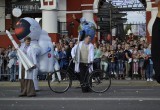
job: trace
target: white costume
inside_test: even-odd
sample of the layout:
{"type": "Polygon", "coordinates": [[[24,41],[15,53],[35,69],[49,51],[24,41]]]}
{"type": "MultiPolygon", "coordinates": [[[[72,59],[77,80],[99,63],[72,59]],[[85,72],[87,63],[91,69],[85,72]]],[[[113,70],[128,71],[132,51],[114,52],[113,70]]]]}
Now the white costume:
{"type": "MultiPolygon", "coordinates": [[[[38,59],[37,55],[41,54],[40,53],[40,47],[36,44],[39,44],[34,42],[35,45],[30,44],[30,45],[27,49],[26,51],[27,55],[27,56],[30,60],[31,62],[32,60],[33,64],[37,66],[38,67],[38,59]]],[[[33,79],[36,73],[37,75],[38,72],[38,68],[34,69],[29,71],[25,71],[25,79],[33,79]]],[[[21,77],[22,65],[20,61],[19,63],[19,67],[20,65],[19,72],[19,79],[21,79],[21,77]]],[[[21,46],[21,47],[22,52],[25,48],[25,45],[24,44],[21,46]]]]}
{"type": "Polygon", "coordinates": [[[53,65],[54,61],[53,56],[53,45],[51,41],[51,38],[49,37],[47,32],[43,30],[42,31],[40,37],[38,41],[39,45],[41,49],[41,52],[39,64],[40,65],[39,68],[41,72],[45,72],[49,73],[54,71],[54,67],[53,65]],[[48,50],[48,49],[50,49],[49,53],[48,50]]]}
{"type": "MultiPolygon", "coordinates": [[[[72,58],[76,58],[77,56],[77,61],[75,61],[75,72],[80,72],[79,66],[80,60],[80,50],[82,46],[83,41],[82,41],[77,45],[76,45],[73,47],[71,52],[72,58]]],[[[94,47],[92,43],[90,43],[88,48],[89,52],[88,57],[88,63],[92,63],[94,59],[94,47]]],[[[91,67],[93,70],[93,65],[91,67]]]]}
{"type": "MultiPolygon", "coordinates": [[[[37,74],[38,76],[38,71],[49,73],[47,72],[53,72],[53,46],[51,40],[51,39],[46,31],[42,30],[38,22],[33,19],[34,18],[30,18],[26,17],[28,18],[22,18],[25,20],[29,22],[31,26],[30,25],[30,29],[31,33],[27,36],[31,38],[31,41],[30,46],[27,53],[29,57],[30,61],[32,61],[34,65],[36,65],[37,68],[32,70],[33,71],[26,71],[25,75],[25,79],[33,79],[34,84],[35,88],[35,90],[39,90],[38,83],[37,74]]],[[[21,70],[22,64],[20,63],[19,75],[19,79],[21,79],[21,70]]],[[[23,49],[24,48],[24,44],[25,43],[21,43],[21,47],[19,48],[23,49]]],[[[23,42],[24,39],[22,39],[21,42],[23,42]]]]}
{"type": "Polygon", "coordinates": [[[9,31],[6,30],[6,32],[8,36],[17,50],[17,52],[19,59],[19,76],[21,87],[21,92],[20,96],[27,96],[29,97],[36,96],[35,90],[39,90],[37,77],[38,71],[39,70],[43,72],[53,72],[53,46],[51,40],[46,32],[42,30],[38,22],[32,18],[31,18],[25,17],[27,18],[20,19],[15,26],[15,34],[18,40],[20,40],[21,44],[20,49],[19,47],[13,38],[9,31]],[[25,43],[24,40],[26,37],[30,37],[31,39],[30,45],[28,47],[25,43]],[[23,67],[22,65],[23,63],[23,67]]]}

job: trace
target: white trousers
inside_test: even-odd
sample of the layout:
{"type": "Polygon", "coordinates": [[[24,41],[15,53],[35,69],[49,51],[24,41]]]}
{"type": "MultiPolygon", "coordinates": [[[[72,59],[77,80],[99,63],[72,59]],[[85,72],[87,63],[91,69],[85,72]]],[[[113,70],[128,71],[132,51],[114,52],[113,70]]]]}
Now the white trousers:
{"type": "MultiPolygon", "coordinates": [[[[59,63],[57,61],[54,66],[54,70],[57,71],[60,69],[59,63]]],[[[61,81],[61,77],[60,72],[56,72],[57,76],[58,76],[58,80],[61,81]]],[[[52,81],[55,81],[55,74],[53,74],[52,77],[52,81]]]]}
{"type": "Polygon", "coordinates": [[[35,90],[39,90],[38,80],[37,75],[38,77],[38,68],[34,69],[33,70],[33,79],[35,90]]]}

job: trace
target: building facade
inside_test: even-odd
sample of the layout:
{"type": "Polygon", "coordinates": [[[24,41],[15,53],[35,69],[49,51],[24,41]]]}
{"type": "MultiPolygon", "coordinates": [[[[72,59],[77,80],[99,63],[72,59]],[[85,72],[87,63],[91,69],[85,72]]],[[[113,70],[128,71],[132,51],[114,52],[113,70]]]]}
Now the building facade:
{"type": "Polygon", "coordinates": [[[76,18],[79,19],[83,16],[84,17],[89,21],[90,21],[96,24],[96,20],[97,18],[95,14],[94,14],[97,10],[99,0],[56,0],[57,3],[57,8],[49,11],[47,12],[47,9],[41,9],[41,1],[42,1],[47,4],[47,1],[49,6],[52,1],[54,2],[55,0],[1,0],[0,3],[0,25],[1,23],[0,28],[1,33],[0,36],[0,45],[1,47],[5,47],[11,43],[4,32],[6,31],[4,30],[9,30],[11,31],[13,36],[14,36],[14,32],[12,32],[17,21],[21,18],[26,17],[30,17],[38,19],[38,20],[42,26],[43,29],[46,29],[52,39],[52,41],[57,42],[59,37],[63,35],[72,35],[75,37],[79,36],[78,35],[78,29],[79,23],[75,21],[72,17],[73,14],[75,14],[76,18]],[[12,9],[14,8],[17,7],[21,9],[22,11],[22,15],[18,18],[14,17],[12,14],[12,9]],[[46,13],[51,13],[50,12],[52,11],[52,13],[47,15],[46,13]],[[47,24],[48,20],[50,22],[47,24]],[[48,19],[47,16],[50,16],[48,19]],[[50,17],[51,19],[51,20],[49,19],[50,17]],[[4,43],[5,40],[5,45],[4,43]]]}
{"type": "MultiPolygon", "coordinates": [[[[46,11],[42,9],[40,9],[41,7],[41,1],[51,4],[50,2],[55,1],[53,0],[0,0],[0,47],[6,47],[11,44],[11,43],[5,33],[5,30],[9,30],[11,31],[13,36],[14,36],[14,32],[11,30],[14,30],[15,23],[21,18],[26,17],[30,17],[38,19],[44,30],[45,28],[54,42],[58,42],[59,37],[65,35],[72,35],[76,38],[78,35],[78,29],[79,23],[75,21],[72,17],[73,14],[75,14],[76,18],[80,19],[81,17],[85,17],[87,20],[93,22],[96,26],[97,24],[97,17],[95,13],[99,12],[98,11],[98,7],[99,3],[102,0],[57,0],[57,4],[58,4],[56,9],[52,10],[52,14],[45,15],[43,12],[46,13],[46,11]],[[22,15],[18,18],[14,17],[12,14],[12,9],[16,7],[19,7],[22,11],[22,15]],[[52,16],[48,18],[48,21],[46,16],[52,16]]],[[[157,4],[155,4],[155,0],[146,0],[146,20],[147,28],[146,26],[147,34],[147,38],[149,43],[151,40],[151,36],[152,32],[151,31],[154,20],[158,11],[157,4]]],[[[100,38],[100,34],[97,33],[96,36],[95,40],[97,40],[100,38]]]]}

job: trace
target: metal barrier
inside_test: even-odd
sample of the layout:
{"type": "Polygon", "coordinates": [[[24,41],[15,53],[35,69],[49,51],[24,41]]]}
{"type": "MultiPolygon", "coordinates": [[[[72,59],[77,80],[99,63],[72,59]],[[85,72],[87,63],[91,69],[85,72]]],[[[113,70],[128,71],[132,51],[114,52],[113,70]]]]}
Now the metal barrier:
{"type": "MultiPolygon", "coordinates": [[[[5,80],[9,81],[10,79],[10,70],[7,66],[7,65],[9,61],[7,61],[9,60],[5,61],[6,59],[4,57],[0,56],[0,80],[5,80]],[[5,65],[5,63],[6,63],[6,64],[5,65]]],[[[17,77],[18,75],[18,69],[17,64],[14,71],[15,72],[16,80],[19,78],[17,77]]]]}

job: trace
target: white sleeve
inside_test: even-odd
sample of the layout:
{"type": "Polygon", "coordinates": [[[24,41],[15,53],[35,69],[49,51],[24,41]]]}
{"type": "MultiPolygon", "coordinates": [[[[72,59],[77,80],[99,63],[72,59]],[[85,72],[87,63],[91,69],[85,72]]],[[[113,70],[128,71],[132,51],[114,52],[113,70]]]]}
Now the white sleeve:
{"type": "Polygon", "coordinates": [[[76,45],[72,48],[71,53],[72,58],[75,58],[76,53],[77,45],[76,45]]]}
{"type": "Polygon", "coordinates": [[[91,56],[90,57],[90,61],[93,62],[94,60],[94,47],[91,43],[90,50],[89,51],[91,56]]]}

